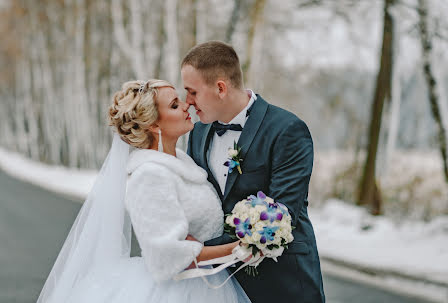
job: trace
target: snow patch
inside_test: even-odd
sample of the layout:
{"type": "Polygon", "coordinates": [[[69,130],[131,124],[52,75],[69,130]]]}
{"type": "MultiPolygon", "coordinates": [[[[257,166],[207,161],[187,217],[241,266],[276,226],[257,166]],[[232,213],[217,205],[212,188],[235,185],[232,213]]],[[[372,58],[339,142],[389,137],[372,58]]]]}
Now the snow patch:
{"type": "Polygon", "coordinates": [[[326,202],[322,208],[310,208],[310,217],[314,226],[319,253],[323,256],[361,265],[386,270],[390,270],[432,281],[447,283],[448,279],[448,216],[442,216],[428,223],[416,221],[408,221],[398,224],[385,216],[375,217],[371,215],[364,209],[336,199],[331,199],[326,202]]]}
{"type": "Polygon", "coordinates": [[[10,175],[21,180],[41,187],[51,191],[67,195],[84,201],[93,184],[98,172],[94,170],[81,170],[59,166],[49,165],[34,161],[27,158],[18,153],[11,152],[0,147],[0,168],[10,175]]]}

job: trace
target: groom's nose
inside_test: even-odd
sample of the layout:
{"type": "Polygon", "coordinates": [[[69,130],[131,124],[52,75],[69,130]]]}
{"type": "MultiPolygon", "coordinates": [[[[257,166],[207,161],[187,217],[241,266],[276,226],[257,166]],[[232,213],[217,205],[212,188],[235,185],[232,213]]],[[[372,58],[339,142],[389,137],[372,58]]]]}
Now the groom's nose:
{"type": "Polygon", "coordinates": [[[189,105],[195,105],[194,98],[192,98],[187,92],[186,99],[186,103],[189,105]]]}
{"type": "Polygon", "coordinates": [[[190,106],[191,105],[186,102],[184,102],[183,101],[182,108],[185,112],[187,112],[190,106]]]}

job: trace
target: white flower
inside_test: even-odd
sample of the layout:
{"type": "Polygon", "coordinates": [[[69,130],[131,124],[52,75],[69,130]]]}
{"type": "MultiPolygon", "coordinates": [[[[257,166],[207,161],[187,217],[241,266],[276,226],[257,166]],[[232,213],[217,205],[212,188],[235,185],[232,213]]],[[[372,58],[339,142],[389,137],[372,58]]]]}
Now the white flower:
{"type": "Polygon", "coordinates": [[[259,231],[253,231],[252,236],[252,240],[253,238],[254,244],[255,244],[260,241],[261,237],[261,235],[257,232],[259,231]]]}
{"type": "Polygon", "coordinates": [[[281,243],[281,241],[282,237],[276,233],[275,232],[274,240],[272,242],[273,244],[280,245],[281,243]]]}
{"type": "Polygon", "coordinates": [[[263,228],[267,225],[262,221],[258,221],[254,226],[256,231],[263,231],[263,228]]]}
{"type": "Polygon", "coordinates": [[[230,148],[229,147],[228,152],[229,157],[233,158],[234,157],[238,155],[238,151],[234,149],[230,148]]]}
{"type": "Polygon", "coordinates": [[[256,205],[255,208],[257,211],[261,213],[262,211],[266,211],[266,206],[264,205],[256,205]]]}
{"type": "Polygon", "coordinates": [[[272,198],[268,197],[266,197],[265,201],[271,204],[275,202],[274,201],[272,198]]]}
{"type": "Polygon", "coordinates": [[[226,217],[226,223],[232,226],[234,226],[233,221],[234,216],[233,215],[231,216],[226,217]]]}
{"type": "Polygon", "coordinates": [[[259,220],[260,222],[260,212],[255,208],[250,208],[249,211],[249,215],[251,224],[256,224],[259,220]]]}
{"type": "Polygon", "coordinates": [[[241,215],[239,214],[243,213],[247,212],[247,207],[245,203],[243,202],[246,200],[244,200],[237,203],[232,211],[233,214],[241,215]]]}

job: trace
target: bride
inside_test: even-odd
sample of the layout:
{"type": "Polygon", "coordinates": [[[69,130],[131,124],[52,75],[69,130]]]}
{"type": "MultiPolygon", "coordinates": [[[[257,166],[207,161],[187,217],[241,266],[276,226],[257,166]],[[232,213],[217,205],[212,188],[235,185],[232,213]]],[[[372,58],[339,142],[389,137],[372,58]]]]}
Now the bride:
{"type": "MultiPolygon", "coordinates": [[[[182,151],[175,148],[178,138],[190,131],[193,127],[186,103],[180,100],[173,86],[162,80],[124,82],[121,90],[115,94],[109,112],[109,121],[116,133],[109,153],[94,185],[77,217],[39,297],[38,302],[96,302],[158,302],[250,302],[238,282],[233,278],[221,288],[212,289],[200,278],[177,281],[172,280],[174,276],[186,269],[194,267],[197,262],[229,255],[238,242],[212,247],[203,246],[203,242],[221,235],[223,231],[223,214],[219,199],[213,187],[207,180],[207,173],[182,151]],[[131,222],[142,251],[142,257],[130,257],[131,222]]],[[[223,271],[207,278],[212,284],[219,284],[228,278],[228,273],[223,271]]]]}

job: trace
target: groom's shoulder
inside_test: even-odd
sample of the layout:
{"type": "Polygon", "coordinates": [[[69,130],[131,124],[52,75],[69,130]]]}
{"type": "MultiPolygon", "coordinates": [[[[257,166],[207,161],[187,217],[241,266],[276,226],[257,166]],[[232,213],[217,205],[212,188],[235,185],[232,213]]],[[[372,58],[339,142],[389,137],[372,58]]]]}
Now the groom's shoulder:
{"type": "Polygon", "coordinates": [[[305,122],[299,117],[295,114],[285,109],[278,106],[272,104],[264,100],[268,104],[267,111],[265,118],[263,122],[266,124],[272,123],[278,127],[283,128],[292,124],[298,125],[303,127],[308,128],[305,122]]]}

